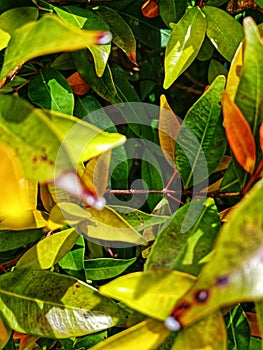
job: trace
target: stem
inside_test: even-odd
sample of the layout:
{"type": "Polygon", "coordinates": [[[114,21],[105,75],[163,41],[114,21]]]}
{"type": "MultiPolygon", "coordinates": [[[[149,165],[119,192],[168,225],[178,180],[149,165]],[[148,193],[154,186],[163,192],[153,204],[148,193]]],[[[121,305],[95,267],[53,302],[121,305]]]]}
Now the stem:
{"type": "Polygon", "coordinates": [[[242,194],[245,195],[248,191],[254,182],[259,176],[261,171],[263,168],[263,159],[262,159],[258,167],[254,173],[252,175],[249,181],[242,191],[242,194]]]}

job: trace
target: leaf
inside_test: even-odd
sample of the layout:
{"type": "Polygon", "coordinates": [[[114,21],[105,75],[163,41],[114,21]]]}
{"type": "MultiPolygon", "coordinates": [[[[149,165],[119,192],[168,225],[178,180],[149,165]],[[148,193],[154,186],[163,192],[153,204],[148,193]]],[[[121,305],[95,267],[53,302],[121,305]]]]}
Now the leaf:
{"type": "Polygon", "coordinates": [[[231,63],[227,78],[226,90],[230,98],[234,101],[240,81],[241,73],[243,64],[244,48],[244,42],[242,41],[239,46],[235,54],[231,63]]]}
{"type": "Polygon", "coordinates": [[[185,189],[197,184],[206,179],[218,166],[225,152],[226,146],[226,140],[221,118],[221,103],[222,93],[225,83],[225,77],[218,76],[207,91],[201,96],[189,110],[180,129],[177,139],[176,152],[176,165],[182,179],[185,189]]]}
{"type": "Polygon", "coordinates": [[[262,268],[262,251],[263,241],[262,237],[263,217],[261,208],[262,206],[263,181],[261,179],[240,202],[233,211],[229,220],[222,228],[214,248],[213,258],[206,264],[194,285],[176,305],[172,313],[172,318],[176,320],[177,327],[185,327],[203,318],[219,308],[247,301],[254,301],[263,300],[262,289],[257,287],[261,284],[262,268]],[[182,311],[180,308],[183,303],[188,306],[182,311]]]}
{"type": "Polygon", "coordinates": [[[144,17],[149,18],[154,18],[159,16],[158,0],[145,0],[141,8],[141,11],[144,17]]]}
{"type": "Polygon", "coordinates": [[[14,230],[10,231],[6,230],[0,231],[0,253],[5,252],[31,245],[42,238],[44,234],[42,229],[28,229],[26,230],[14,230]]]}
{"type": "Polygon", "coordinates": [[[165,71],[164,88],[168,89],[177,78],[187,69],[197,56],[205,37],[206,24],[206,20],[199,7],[193,7],[186,13],[174,27],[168,42],[165,53],[165,71]]]}
{"type": "Polygon", "coordinates": [[[11,74],[27,61],[36,57],[43,55],[65,51],[71,51],[78,50],[87,46],[87,45],[102,44],[110,41],[111,37],[108,32],[94,31],[84,31],[78,30],[67,24],[65,24],[54,15],[44,15],[39,21],[26,24],[14,32],[7,48],[5,52],[4,61],[0,75],[0,81],[11,74]],[[52,40],[46,35],[47,31],[52,33],[52,40]]]}
{"type": "Polygon", "coordinates": [[[174,302],[178,300],[190,287],[193,283],[194,279],[192,276],[176,271],[161,269],[160,270],[143,272],[137,272],[128,274],[115,279],[107,284],[100,287],[99,292],[104,295],[118,300],[123,302],[130,307],[148,316],[153,317],[159,320],[165,320],[174,302]]]}
{"type": "Polygon", "coordinates": [[[74,93],[75,94],[81,96],[85,95],[90,92],[90,87],[80,75],[78,72],[75,72],[67,78],[67,81],[71,88],[74,93]]]}
{"type": "Polygon", "coordinates": [[[253,173],[255,167],[256,157],[256,146],[254,138],[250,128],[249,124],[240,110],[236,104],[231,100],[226,91],[224,91],[223,94],[222,105],[224,120],[224,125],[228,142],[233,152],[238,163],[242,166],[244,170],[251,174],[253,173]]]}
{"type": "Polygon", "coordinates": [[[111,71],[109,66],[107,64],[103,75],[100,79],[96,74],[95,69],[93,64],[88,61],[87,51],[84,50],[75,54],[73,52],[73,59],[77,69],[80,74],[84,79],[96,93],[104,99],[112,104],[123,102],[117,92],[116,87],[113,80],[111,71]]]}
{"type": "Polygon", "coordinates": [[[174,23],[178,22],[185,12],[185,10],[187,6],[187,2],[184,0],[179,2],[175,2],[172,0],[159,0],[159,9],[160,15],[162,19],[168,28],[170,25],[170,23],[174,23]]]}
{"type": "Polygon", "coordinates": [[[4,322],[2,318],[0,316],[0,348],[3,349],[4,349],[11,335],[12,331],[4,322]]]}
{"type": "MultiPolygon", "coordinates": [[[[59,17],[72,25],[78,28],[88,30],[94,30],[109,31],[109,27],[106,22],[94,13],[94,11],[90,11],[82,8],[81,9],[75,6],[67,6],[62,9],[58,7],[54,7],[55,11],[59,17]]],[[[99,46],[87,45],[93,57],[97,76],[100,77],[102,76],[106,66],[109,56],[111,49],[111,45],[101,45],[99,46]]]]}
{"type": "Polygon", "coordinates": [[[67,252],[71,250],[78,238],[79,234],[75,230],[71,228],[54,234],[42,240],[32,247],[26,251],[26,253],[21,257],[16,265],[16,269],[49,269],[59,261],[67,252]]]}
{"type": "Polygon", "coordinates": [[[180,127],[180,123],[178,119],[169,105],[166,99],[165,95],[161,95],[160,100],[160,106],[159,125],[158,129],[160,146],[163,151],[165,157],[169,164],[174,168],[175,157],[175,153],[176,141],[177,137],[180,127]]]}
{"type": "Polygon", "coordinates": [[[73,114],[74,104],[74,98],[72,90],[64,76],[58,71],[53,68],[46,68],[32,78],[29,83],[28,90],[28,95],[32,103],[39,106],[44,109],[52,110],[71,115],[73,114]]]}
{"type": "Polygon", "coordinates": [[[117,46],[123,51],[132,62],[136,62],[136,42],[135,38],[131,29],[128,25],[119,14],[117,11],[115,11],[109,7],[101,6],[95,10],[98,15],[109,25],[111,32],[113,36],[112,42],[117,46]]]}
{"type": "Polygon", "coordinates": [[[213,81],[218,75],[222,75],[227,76],[227,69],[218,61],[214,59],[211,59],[209,66],[208,73],[208,80],[210,85],[213,81]]]}
{"type": "Polygon", "coordinates": [[[256,336],[261,337],[261,336],[263,329],[263,305],[262,300],[261,302],[257,302],[255,303],[256,313],[256,324],[254,328],[251,333],[255,335],[256,336]]]}
{"type": "Polygon", "coordinates": [[[84,265],[86,277],[87,280],[102,280],[115,277],[119,275],[123,272],[131,265],[136,261],[136,258],[126,259],[99,258],[95,259],[85,260],[84,265]]]}
{"type": "Polygon", "coordinates": [[[140,349],[149,350],[156,349],[165,339],[169,335],[170,331],[166,328],[162,322],[153,319],[149,319],[139,323],[134,326],[114,335],[93,347],[89,350],[121,350],[125,349],[128,350],[132,350],[136,348],[140,349]]]}
{"type": "Polygon", "coordinates": [[[1,130],[0,141],[6,143],[14,149],[21,161],[26,178],[42,182],[53,180],[55,168],[57,177],[67,170],[74,168],[73,163],[77,164],[78,162],[87,160],[100,154],[113,146],[124,142],[125,137],[118,134],[112,134],[101,132],[101,130],[88,123],[83,122],[76,118],[54,112],[35,109],[27,102],[15,96],[6,95],[2,95],[0,102],[1,122],[0,126],[1,130]],[[63,148],[60,147],[63,141],[63,148]]]}
{"type": "Polygon", "coordinates": [[[1,29],[0,30],[0,39],[1,41],[0,46],[0,50],[2,50],[6,48],[10,39],[10,34],[9,34],[1,29]]]}
{"type": "Polygon", "coordinates": [[[21,269],[0,276],[0,299],[1,311],[10,327],[18,332],[53,338],[68,338],[93,333],[113,326],[122,321],[123,313],[119,307],[112,301],[103,297],[92,287],[71,277],[41,270],[36,270],[21,269]],[[28,310],[30,310],[30,318],[28,315],[28,310]]]}
{"type": "Polygon", "coordinates": [[[206,350],[210,349],[217,350],[227,350],[227,336],[225,328],[225,324],[224,319],[221,312],[217,312],[210,315],[204,319],[185,329],[179,332],[171,349],[172,350],[183,349],[187,350],[202,349],[206,350]]]}
{"type": "Polygon", "coordinates": [[[205,6],[201,9],[205,15],[207,19],[207,26],[206,33],[208,37],[212,43],[222,56],[230,62],[233,58],[235,53],[243,37],[243,32],[241,24],[237,21],[231,16],[223,10],[216,7],[210,6],[205,6]]]}
{"type": "Polygon", "coordinates": [[[15,30],[31,21],[36,21],[38,17],[39,13],[39,12],[37,8],[32,6],[31,7],[27,6],[29,7],[16,7],[12,8],[0,14],[0,28],[6,32],[10,34],[13,34],[15,30]]]}
{"type": "Polygon", "coordinates": [[[262,153],[263,153],[263,122],[260,127],[259,132],[260,145],[262,153]]]}
{"type": "Polygon", "coordinates": [[[220,221],[217,209],[213,200],[210,198],[205,201],[196,200],[191,202],[191,215],[188,214],[190,205],[189,202],[176,211],[159,232],[153,245],[145,265],[145,270],[157,270],[161,268],[166,268],[173,269],[194,275],[198,275],[204,263],[203,261],[210,252],[213,246],[216,237],[220,227],[220,221]],[[187,231],[182,230],[184,224],[189,224],[190,219],[194,222],[187,231]]]}

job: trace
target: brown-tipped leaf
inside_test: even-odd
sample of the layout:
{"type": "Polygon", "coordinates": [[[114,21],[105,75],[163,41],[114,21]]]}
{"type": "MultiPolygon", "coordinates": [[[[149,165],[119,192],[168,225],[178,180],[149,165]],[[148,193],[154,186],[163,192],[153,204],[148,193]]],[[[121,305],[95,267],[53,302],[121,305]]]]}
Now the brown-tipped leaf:
{"type": "Polygon", "coordinates": [[[256,147],[254,138],[250,127],[248,122],[238,107],[230,98],[227,92],[225,90],[223,93],[222,106],[223,108],[224,124],[227,138],[232,151],[238,163],[242,166],[244,170],[251,174],[253,173],[255,167],[256,157],[256,147]]]}

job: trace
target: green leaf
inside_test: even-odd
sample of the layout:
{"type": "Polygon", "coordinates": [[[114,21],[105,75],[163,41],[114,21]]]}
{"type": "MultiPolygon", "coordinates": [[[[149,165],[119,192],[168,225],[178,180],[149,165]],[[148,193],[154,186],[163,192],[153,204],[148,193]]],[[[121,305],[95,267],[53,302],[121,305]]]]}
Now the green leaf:
{"type": "Polygon", "coordinates": [[[87,51],[84,50],[80,52],[73,53],[73,59],[77,69],[80,74],[83,78],[91,87],[96,93],[104,99],[112,104],[123,102],[118,94],[116,87],[113,80],[111,70],[107,64],[103,75],[100,79],[96,74],[95,69],[93,64],[89,62],[88,56],[87,55],[87,51]]]}
{"type": "Polygon", "coordinates": [[[158,3],[160,15],[167,27],[170,27],[170,23],[177,23],[184,14],[187,6],[187,1],[185,0],[181,1],[167,0],[159,0],[159,3],[158,3]]]}
{"type": "Polygon", "coordinates": [[[92,287],[82,282],[68,276],[48,272],[41,270],[34,270],[21,269],[0,276],[0,299],[1,313],[10,327],[18,332],[53,338],[68,338],[97,332],[115,325],[119,322],[122,323],[123,312],[114,302],[102,296],[92,287]],[[27,313],[30,309],[30,315],[27,313]]]}
{"type": "Polygon", "coordinates": [[[212,43],[222,56],[230,62],[233,58],[235,53],[243,37],[243,30],[241,24],[226,12],[218,8],[211,6],[205,6],[201,9],[205,15],[207,19],[207,28],[206,33],[208,37],[212,43]]]}
{"type": "Polygon", "coordinates": [[[176,164],[184,185],[184,188],[188,188],[199,183],[207,178],[218,166],[225,152],[227,142],[222,124],[221,109],[221,102],[222,94],[225,84],[225,77],[219,75],[214,81],[210,87],[197,101],[189,110],[180,129],[177,140],[176,153],[176,164]]]}
{"type": "Polygon", "coordinates": [[[85,245],[85,241],[83,237],[79,236],[77,241],[73,248],[58,262],[58,264],[64,271],[67,274],[85,281],[84,265],[85,245]]]}
{"type": "Polygon", "coordinates": [[[221,312],[217,312],[210,315],[204,319],[185,329],[178,333],[173,346],[172,346],[171,350],[183,349],[188,350],[200,349],[227,350],[227,337],[224,320],[221,312]]]}
{"type": "Polygon", "coordinates": [[[124,136],[117,134],[112,134],[101,132],[101,130],[90,124],[73,117],[63,114],[33,108],[30,104],[14,95],[2,95],[0,101],[1,122],[0,126],[1,130],[0,140],[9,145],[16,151],[24,168],[25,176],[30,179],[42,182],[54,179],[54,171],[56,166],[56,174],[73,168],[73,160],[75,157],[75,165],[80,161],[85,161],[98,155],[113,145],[121,144],[125,140],[124,136]],[[61,145],[62,141],[65,148],[60,149],[61,145]],[[60,159],[57,158],[60,150],[60,159]]]}
{"type": "Polygon", "coordinates": [[[208,80],[210,85],[218,75],[222,75],[227,76],[227,69],[218,61],[214,59],[211,59],[209,66],[208,73],[208,80]]]}
{"type": "Polygon", "coordinates": [[[169,335],[170,331],[165,327],[163,323],[157,320],[152,319],[148,319],[133,326],[109,338],[95,346],[89,349],[92,350],[124,350],[133,350],[136,348],[140,349],[149,350],[156,349],[165,339],[169,335]]]}
{"type": "Polygon", "coordinates": [[[110,278],[112,278],[119,275],[123,272],[131,265],[136,261],[136,258],[126,259],[99,258],[95,259],[85,260],[84,264],[86,277],[87,280],[102,280],[110,278]]]}
{"type": "Polygon", "coordinates": [[[168,89],[177,78],[187,69],[197,56],[205,37],[206,24],[206,20],[199,7],[195,7],[186,12],[186,13],[174,27],[167,45],[165,55],[165,71],[164,88],[168,89]]]}
{"type": "Polygon", "coordinates": [[[79,236],[79,234],[73,229],[68,229],[54,234],[42,240],[32,247],[21,257],[16,265],[16,268],[23,269],[50,269],[54,265],[73,247],[79,236]]]}
{"type": "Polygon", "coordinates": [[[240,305],[238,305],[226,315],[226,323],[228,335],[228,349],[239,350],[244,350],[249,348],[250,333],[250,329],[245,313],[240,305]]]}
{"type": "MultiPolygon", "coordinates": [[[[98,16],[92,11],[91,11],[73,6],[67,6],[62,9],[58,7],[53,7],[58,16],[67,22],[76,27],[83,29],[90,30],[94,30],[109,31],[110,29],[106,22],[98,16]]],[[[96,74],[100,77],[102,76],[106,66],[109,56],[111,49],[111,45],[101,45],[99,46],[89,46],[89,49],[94,59],[96,74]]]]}
{"type": "Polygon", "coordinates": [[[46,68],[32,78],[29,83],[28,90],[28,94],[30,99],[32,103],[39,106],[43,108],[52,110],[71,115],[73,113],[74,105],[74,98],[73,93],[67,81],[63,75],[58,71],[53,68],[46,68]]]}
{"type": "Polygon", "coordinates": [[[31,21],[36,21],[38,17],[39,13],[38,9],[35,7],[18,7],[16,8],[12,8],[4,12],[0,15],[0,28],[6,32],[12,35],[15,30],[31,21]]]}
{"type": "Polygon", "coordinates": [[[186,326],[193,323],[209,314],[215,310],[224,306],[246,301],[257,301],[263,299],[263,294],[262,289],[258,287],[261,283],[262,270],[263,218],[262,207],[263,195],[263,182],[261,179],[240,202],[231,214],[229,221],[223,226],[217,240],[212,258],[205,266],[195,284],[177,304],[173,312],[173,316],[175,317],[182,327],[186,326]],[[179,306],[186,302],[190,307],[182,312],[179,306]]]}
{"type": "Polygon", "coordinates": [[[74,27],[64,23],[54,15],[44,15],[39,21],[26,24],[14,32],[11,38],[8,46],[5,52],[4,61],[0,75],[0,81],[11,74],[27,61],[36,57],[43,55],[65,51],[72,51],[84,48],[88,45],[92,45],[105,42],[111,36],[106,32],[77,30],[74,27]],[[52,32],[52,41],[47,34],[47,32],[52,32]]]}
{"type": "Polygon", "coordinates": [[[214,47],[211,42],[206,35],[205,38],[199,52],[197,56],[197,59],[201,61],[205,61],[211,59],[213,55],[214,51],[214,47]]]}
{"type": "Polygon", "coordinates": [[[110,8],[105,6],[101,6],[94,11],[109,25],[111,32],[113,36],[112,42],[117,46],[125,53],[130,60],[136,62],[136,41],[131,29],[128,25],[118,13],[110,8]]]}
{"type": "Polygon", "coordinates": [[[168,268],[177,270],[195,275],[198,275],[204,263],[202,260],[209,254],[213,246],[217,234],[220,227],[220,218],[215,204],[213,200],[210,198],[205,201],[196,200],[186,204],[175,212],[163,227],[159,233],[151,249],[145,265],[145,270],[156,270],[162,268],[168,268]],[[182,230],[183,225],[188,223],[184,220],[192,221],[194,217],[195,222],[188,231],[182,230]],[[191,204],[191,217],[187,216],[191,204]]]}
{"type": "Polygon", "coordinates": [[[161,320],[165,320],[169,313],[173,305],[190,287],[193,283],[194,277],[177,271],[167,270],[158,270],[154,271],[140,272],[131,273],[113,280],[107,284],[100,287],[99,292],[104,295],[121,301],[130,307],[148,316],[161,320]]]}
{"type": "Polygon", "coordinates": [[[32,229],[30,230],[22,230],[14,231],[16,230],[8,231],[9,230],[0,231],[0,252],[4,252],[24,247],[25,246],[33,243],[37,241],[41,238],[42,238],[44,234],[42,229],[32,229]]]}

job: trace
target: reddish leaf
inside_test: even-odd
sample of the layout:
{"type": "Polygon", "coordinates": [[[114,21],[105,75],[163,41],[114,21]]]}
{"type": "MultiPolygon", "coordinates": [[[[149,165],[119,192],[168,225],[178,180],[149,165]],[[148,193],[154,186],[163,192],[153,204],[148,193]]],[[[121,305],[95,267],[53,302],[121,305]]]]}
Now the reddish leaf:
{"type": "Polygon", "coordinates": [[[68,82],[71,87],[73,92],[78,95],[83,96],[81,95],[85,95],[90,91],[90,87],[77,71],[67,78],[67,80],[68,82]]]}
{"type": "Polygon", "coordinates": [[[256,157],[256,147],[254,138],[249,124],[238,107],[230,98],[227,92],[224,90],[223,95],[222,104],[224,120],[224,124],[227,138],[232,151],[238,163],[242,166],[244,170],[251,174],[253,173],[255,167],[256,157]]]}
{"type": "Polygon", "coordinates": [[[142,13],[145,17],[149,18],[153,18],[159,16],[158,0],[146,0],[143,4],[141,8],[142,13]]]}
{"type": "Polygon", "coordinates": [[[263,154],[263,122],[260,127],[259,131],[260,145],[262,152],[263,154]]]}

